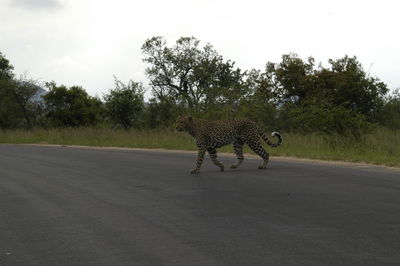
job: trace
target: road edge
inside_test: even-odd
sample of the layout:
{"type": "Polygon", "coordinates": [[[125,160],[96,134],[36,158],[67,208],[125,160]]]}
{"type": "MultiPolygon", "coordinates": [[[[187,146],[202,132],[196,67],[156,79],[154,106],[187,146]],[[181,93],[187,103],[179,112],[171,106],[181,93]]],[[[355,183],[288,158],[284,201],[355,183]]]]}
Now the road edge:
{"type": "MultiPolygon", "coordinates": [[[[167,149],[159,148],[145,148],[125,147],[103,146],[96,146],[74,145],[48,144],[27,144],[0,144],[1,145],[12,145],[27,146],[48,147],[81,149],[102,150],[129,151],[145,151],[154,152],[171,153],[175,153],[196,154],[196,151],[180,150],[167,149]]],[[[287,156],[273,156],[273,160],[299,162],[314,164],[318,164],[339,165],[360,168],[376,168],[384,170],[388,170],[400,172],[400,167],[397,167],[381,165],[364,162],[353,162],[337,160],[327,160],[304,158],[295,157],[287,156]]],[[[220,152],[219,151],[218,156],[229,157],[233,158],[236,156],[232,153],[220,152]]],[[[257,155],[245,153],[245,158],[250,159],[260,159],[257,155]]]]}

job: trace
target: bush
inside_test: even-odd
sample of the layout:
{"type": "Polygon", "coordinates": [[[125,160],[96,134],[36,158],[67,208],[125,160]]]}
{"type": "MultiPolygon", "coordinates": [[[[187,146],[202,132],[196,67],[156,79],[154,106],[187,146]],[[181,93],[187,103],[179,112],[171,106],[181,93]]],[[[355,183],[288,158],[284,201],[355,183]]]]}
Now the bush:
{"type": "Polygon", "coordinates": [[[46,116],[51,126],[58,127],[69,127],[92,126],[100,123],[103,119],[104,110],[101,102],[99,99],[89,96],[84,89],[78,86],[75,86],[68,88],[62,85],[58,87],[54,82],[45,84],[49,88],[49,92],[44,97],[46,108],[46,116]]]}
{"type": "Polygon", "coordinates": [[[383,108],[380,119],[382,125],[391,129],[396,130],[400,129],[400,89],[398,89],[392,94],[394,95],[389,96],[383,108]]]}
{"type": "Polygon", "coordinates": [[[280,118],[284,128],[290,131],[295,131],[308,134],[309,133],[337,134],[345,136],[351,136],[359,139],[363,134],[368,133],[373,129],[373,124],[369,123],[363,115],[351,112],[351,111],[341,106],[336,106],[321,104],[315,104],[311,105],[303,105],[299,107],[289,108],[282,111],[280,118]]]}
{"type": "Polygon", "coordinates": [[[115,77],[115,84],[116,88],[110,91],[107,95],[104,96],[105,104],[107,115],[115,126],[119,125],[126,129],[131,128],[139,128],[143,122],[142,119],[144,108],[144,89],[141,83],[131,81],[126,85],[117,79],[115,77]]]}

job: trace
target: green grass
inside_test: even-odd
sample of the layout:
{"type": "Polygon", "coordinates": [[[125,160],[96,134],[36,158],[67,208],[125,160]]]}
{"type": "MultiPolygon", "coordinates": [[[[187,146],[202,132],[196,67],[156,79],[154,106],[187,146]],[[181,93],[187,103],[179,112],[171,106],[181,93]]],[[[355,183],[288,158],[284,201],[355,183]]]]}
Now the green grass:
{"type": "Polygon", "coordinates": [[[354,162],[364,162],[383,165],[400,167],[400,132],[392,132],[388,130],[380,129],[373,134],[366,135],[361,142],[353,139],[336,136],[304,135],[292,134],[287,134],[286,138],[286,142],[276,154],[281,155],[324,160],[338,160],[354,162]]]}
{"type": "MultiPolygon", "coordinates": [[[[338,160],[356,162],[365,162],[400,167],[400,132],[395,132],[384,129],[378,129],[374,134],[366,135],[362,141],[355,141],[351,139],[337,136],[305,135],[295,134],[291,133],[283,134],[284,141],[282,146],[276,149],[266,147],[272,156],[289,156],[305,158],[328,160],[338,160]]],[[[51,144],[74,145],[126,147],[147,148],[155,148],[189,150],[196,150],[192,137],[185,133],[177,133],[171,130],[144,130],[146,131],[130,130],[131,131],[90,128],[81,128],[79,129],[53,129],[49,130],[39,129],[30,132],[21,130],[11,131],[0,131],[0,143],[28,144],[27,143],[51,144]]],[[[232,146],[227,146],[218,150],[224,152],[232,152],[232,146]]],[[[246,145],[245,152],[252,153],[246,145]]]]}

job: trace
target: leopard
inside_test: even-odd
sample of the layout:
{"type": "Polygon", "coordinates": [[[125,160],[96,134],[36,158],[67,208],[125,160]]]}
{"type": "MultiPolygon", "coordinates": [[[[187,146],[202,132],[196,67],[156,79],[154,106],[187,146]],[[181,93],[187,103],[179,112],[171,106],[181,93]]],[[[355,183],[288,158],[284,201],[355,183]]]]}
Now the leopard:
{"type": "Polygon", "coordinates": [[[230,166],[232,168],[238,168],[244,160],[243,147],[246,144],[258,155],[263,159],[263,164],[258,166],[258,169],[266,169],[269,159],[269,155],[261,144],[260,137],[270,146],[274,148],[282,145],[283,140],[281,134],[277,132],[272,132],[272,137],[278,138],[276,143],[272,142],[254,121],[246,118],[239,118],[223,120],[209,120],[198,118],[188,115],[181,115],[176,120],[176,131],[181,132],[186,132],[194,138],[198,151],[197,160],[191,174],[199,174],[204,157],[207,151],[213,163],[223,171],[225,167],[217,158],[217,153],[216,149],[233,143],[234,152],[237,159],[236,163],[230,166]]]}

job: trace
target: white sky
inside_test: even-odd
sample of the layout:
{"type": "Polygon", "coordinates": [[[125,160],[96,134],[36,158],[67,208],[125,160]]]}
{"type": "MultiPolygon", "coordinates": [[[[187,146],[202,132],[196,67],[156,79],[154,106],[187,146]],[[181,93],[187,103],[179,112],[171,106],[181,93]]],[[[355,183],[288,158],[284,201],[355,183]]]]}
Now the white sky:
{"type": "Polygon", "coordinates": [[[395,0],[368,1],[346,0],[325,1],[319,0],[245,0],[138,0],[0,0],[0,50],[15,68],[16,75],[28,71],[28,76],[43,82],[52,80],[68,86],[79,85],[85,88],[89,94],[101,96],[114,86],[113,74],[125,83],[130,79],[143,82],[147,88],[148,81],[144,73],[145,65],[142,61],[141,47],[145,40],[153,36],[164,36],[171,46],[180,36],[193,36],[199,39],[202,45],[209,43],[226,59],[236,61],[236,66],[244,70],[255,68],[263,70],[267,61],[280,62],[282,54],[294,52],[304,59],[311,55],[326,66],[329,58],[337,59],[347,55],[351,56],[356,55],[366,71],[370,70],[370,74],[379,78],[388,85],[390,89],[400,88],[400,26],[399,22],[400,4],[395,0]]]}

